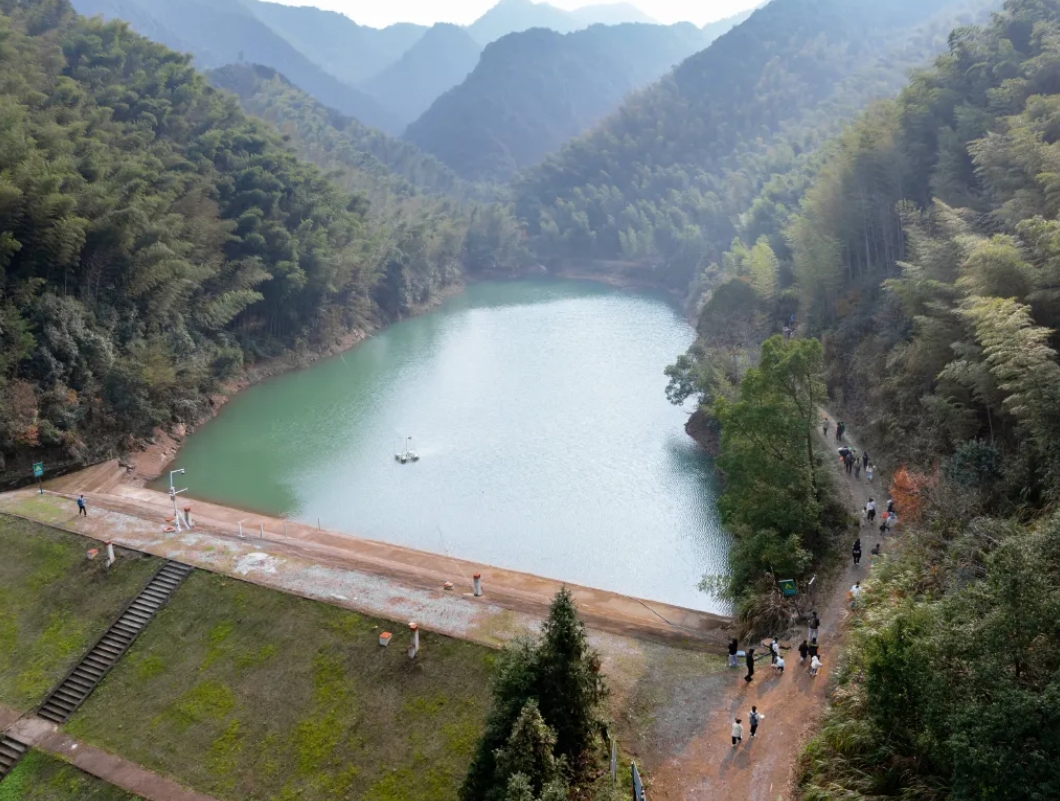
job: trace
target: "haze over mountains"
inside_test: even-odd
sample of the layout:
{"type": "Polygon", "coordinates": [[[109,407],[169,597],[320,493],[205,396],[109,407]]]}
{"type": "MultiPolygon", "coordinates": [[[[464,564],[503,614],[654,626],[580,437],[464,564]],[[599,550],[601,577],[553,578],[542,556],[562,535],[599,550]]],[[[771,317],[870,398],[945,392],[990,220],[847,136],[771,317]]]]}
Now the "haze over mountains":
{"type": "Polygon", "coordinates": [[[598,25],[565,35],[541,28],[506,36],[487,47],[473,73],[462,83],[440,97],[406,132],[405,138],[436,156],[469,180],[505,181],[517,171],[533,164],[616,109],[628,94],[655,81],[681,61],[709,44],[702,30],[688,23],[671,26],[628,24],[613,26],[598,25]]]}

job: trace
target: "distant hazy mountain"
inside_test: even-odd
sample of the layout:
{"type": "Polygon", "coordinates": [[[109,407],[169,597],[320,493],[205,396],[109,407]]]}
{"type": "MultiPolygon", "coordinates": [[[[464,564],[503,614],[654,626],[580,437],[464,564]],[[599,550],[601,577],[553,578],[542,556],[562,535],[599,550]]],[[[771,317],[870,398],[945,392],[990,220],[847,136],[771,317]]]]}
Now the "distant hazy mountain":
{"type": "Polygon", "coordinates": [[[702,29],[711,41],[718,38],[749,18],[757,8],[765,4],[760,2],[759,6],[747,10],[723,19],[705,24],[702,29]]]}
{"type": "Polygon", "coordinates": [[[568,12],[573,17],[586,26],[598,24],[616,25],[626,23],[636,23],[659,24],[655,20],[635,6],[628,3],[609,3],[611,4],[590,5],[568,12]]]}
{"type": "Polygon", "coordinates": [[[361,89],[398,116],[406,124],[418,118],[441,94],[462,82],[474,68],[479,58],[481,47],[464,28],[450,24],[437,24],[431,28],[395,63],[360,85],[361,89]]]}
{"type": "Polygon", "coordinates": [[[570,13],[545,3],[535,3],[530,0],[501,0],[468,28],[468,32],[481,44],[485,45],[511,33],[524,31],[534,28],[546,28],[559,33],[569,33],[586,25],[570,13]]]}
{"type": "Polygon", "coordinates": [[[398,134],[402,126],[396,117],[367,95],[342,82],[311,61],[237,0],[82,0],[74,0],[73,5],[78,12],[89,16],[100,15],[108,19],[124,19],[136,31],[166,45],[192,54],[198,67],[208,69],[235,62],[251,62],[266,65],[280,71],[293,83],[326,105],[371,126],[398,134]]]}
{"type": "Polygon", "coordinates": [[[630,24],[615,26],[599,25],[565,35],[541,28],[509,35],[486,47],[477,66],[465,82],[440,97],[421,118],[408,127],[405,138],[441,159],[468,180],[506,180],[516,171],[533,164],[613,111],[630,92],[650,84],[690,55],[706,47],[708,40],[699,28],[687,23],[671,26],[630,24]]]}
{"type": "Polygon", "coordinates": [[[425,31],[426,27],[407,24],[381,30],[360,25],[343,14],[307,6],[299,7],[258,0],[240,0],[261,21],[286,40],[307,58],[343,82],[354,85],[375,75],[397,61],[403,54],[425,31]]]}

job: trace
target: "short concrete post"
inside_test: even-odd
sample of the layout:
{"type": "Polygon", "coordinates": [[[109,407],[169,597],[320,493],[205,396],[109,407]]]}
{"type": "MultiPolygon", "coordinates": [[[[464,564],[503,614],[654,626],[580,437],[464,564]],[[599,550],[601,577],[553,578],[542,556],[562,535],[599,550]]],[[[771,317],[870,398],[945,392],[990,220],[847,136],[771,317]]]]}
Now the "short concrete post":
{"type": "Polygon", "coordinates": [[[287,521],[285,520],[283,525],[284,531],[284,539],[288,538],[287,527],[287,521]]]}
{"type": "Polygon", "coordinates": [[[184,509],[184,520],[188,528],[191,529],[193,526],[191,511],[192,511],[192,507],[187,505],[184,509]]]}
{"type": "Polygon", "coordinates": [[[240,520],[238,523],[238,537],[243,538],[242,522],[240,520]]]}
{"type": "Polygon", "coordinates": [[[408,650],[408,655],[410,659],[414,659],[417,655],[419,647],[419,634],[418,625],[414,622],[410,622],[409,627],[411,634],[411,644],[408,650]]]}
{"type": "Polygon", "coordinates": [[[259,538],[263,539],[264,534],[264,530],[263,523],[259,525],[259,538]]]}
{"type": "Polygon", "coordinates": [[[106,566],[108,569],[115,563],[116,559],[113,545],[111,541],[105,541],[107,558],[106,566]]]}
{"type": "Polygon", "coordinates": [[[475,573],[473,577],[473,591],[475,597],[481,597],[483,594],[481,578],[481,573],[475,573]]]}

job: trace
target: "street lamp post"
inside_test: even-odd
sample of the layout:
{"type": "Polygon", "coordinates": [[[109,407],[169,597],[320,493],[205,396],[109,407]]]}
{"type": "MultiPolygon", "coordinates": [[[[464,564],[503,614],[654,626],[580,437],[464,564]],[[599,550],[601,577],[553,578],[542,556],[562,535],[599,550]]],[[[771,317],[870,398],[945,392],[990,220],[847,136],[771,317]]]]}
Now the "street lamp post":
{"type": "Polygon", "coordinates": [[[174,527],[177,532],[181,532],[181,517],[178,510],[177,501],[177,495],[186,491],[186,489],[176,490],[174,482],[174,474],[185,474],[186,470],[182,468],[176,470],[170,471],[170,479],[169,494],[173,503],[174,521],[174,527]]]}

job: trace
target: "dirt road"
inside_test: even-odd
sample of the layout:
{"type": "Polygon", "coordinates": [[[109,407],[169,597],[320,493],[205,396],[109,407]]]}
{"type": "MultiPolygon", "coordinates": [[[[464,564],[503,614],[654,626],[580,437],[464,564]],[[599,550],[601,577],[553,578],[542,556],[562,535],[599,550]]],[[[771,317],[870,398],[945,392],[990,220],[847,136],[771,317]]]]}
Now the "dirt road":
{"type": "MultiPolygon", "coordinates": [[[[859,567],[855,568],[849,555],[817,608],[821,621],[819,640],[823,665],[817,678],[810,678],[807,666],[800,666],[798,653],[794,649],[786,654],[786,671],[780,676],[770,666],[768,655],[757,661],[753,683],[745,683],[746,666],[728,670],[723,701],[713,705],[698,734],[689,740],[685,748],[665,764],[655,767],[649,793],[650,801],[704,801],[725,798],[741,801],[770,801],[793,798],[794,767],[801,748],[812,733],[830,684],[828,673],[835,667],[849,610],[848,591],[855,581],[864,579],[870,568],[872,546],[879,540],[877,528],[863,524],[860,529],[864,554],[859,567]],[[733,749],[729,734],[735,716],[743,718],[744,744],[733,749]],[[754,740],[749,737],[748,715],[753,704],[765,715],[754,740]]],[[[886,509],[886,484],[879,474],[870,485],[863,472],[860,480],[840,469],[838,455],[832,463],[841,487],[847,491],[851,510],[861,510],[871,496],[886,509]]],[[[826,451],[837,453],[834,419],[825,441],[826,451]]],[[[846,549],[850,548],[860,532],[852,527],[846,549]]],[[[843,444],[862,451],[847,432],[843,444]]],[[[792,645],[797,645],[807,633],[801,630],[792,645]]],[[[757,653],[766,653],[755,643],[757,653]]]]}

